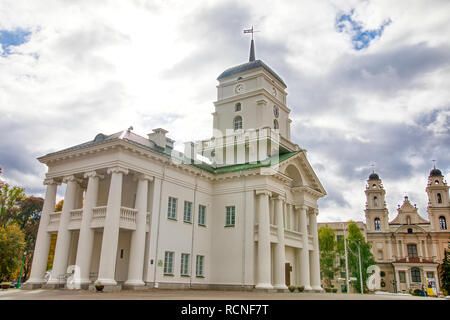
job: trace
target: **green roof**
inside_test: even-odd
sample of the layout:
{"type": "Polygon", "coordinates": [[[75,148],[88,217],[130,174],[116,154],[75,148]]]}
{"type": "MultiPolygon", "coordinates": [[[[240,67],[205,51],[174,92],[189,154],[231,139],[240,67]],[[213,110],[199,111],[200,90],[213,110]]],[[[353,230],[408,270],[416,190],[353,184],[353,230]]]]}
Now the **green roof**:
{"type": "Polygon", "coordinates": [[[267,159],[262,161],[258,161],[255,163],[250,163],[238,164],[226,166],[215,168],[207,164],[201,163],[203,164],[191,164],[198,168],[206,171],[213,174],[221,174],[233,172],[249,170],[258,168],[263,167],[268,167],[282,162],[295,155],[301,151],[296,151],[294,152],[290,152],[282,154],[278,156],[273,156],[267,159]]]}

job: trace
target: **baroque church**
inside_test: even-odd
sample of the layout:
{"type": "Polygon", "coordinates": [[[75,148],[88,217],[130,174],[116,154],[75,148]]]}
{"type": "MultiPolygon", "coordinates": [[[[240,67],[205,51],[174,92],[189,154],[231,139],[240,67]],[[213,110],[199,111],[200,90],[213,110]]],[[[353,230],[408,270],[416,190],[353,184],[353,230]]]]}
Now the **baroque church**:
{"type": "MultiPolygon", "coordinates": [[[[449,188],[441,171],[435,167],[430,171],[427,181],[425,190],[428,197],[428,203],[427,208],[428,220],[421,217],[418,212],[418,208],[405,196],[402,204],[398,205],[396,217],[390,222],[385,199],[386,191],[378,174],[374,172],[369,175],[365,191],[366,197],[366,203],[365,214],[366,222],[356,222],[366,239],[371,245],[373,255],[380,272],[380,290],[391,292],[409,292],[417,289],[421,290],[424,285],[426,279],[434,282],[438,293],[440,288],[439,267],[443,260],[445,251],[450,241],[450,231],[448,224],[450,212],[449,188]]],[[[327,225],[334,230],[338,238],[343,236],[343,227],[341,222],[319,223],[319,228],[327,225]]],[[[332,284],[343,292],[343,283],[339,284],[339,280],[333,279],[332,284]]]]}
{"type": "Polygon", "coordinates": [[[23,287],[31,289],[40,287],[53,288],[72,286],[88,288],[97,280],[108,290],[151,288],[222,288],[286,290],[289,285],[304,286],[306,291],[321,291],[317,221],[318,209],[317,200],[327,194],[307,158],[306,150],[291,140],[291,122],[285,83],[280,76],[262,61],[255,59],[254,43],[252,38],[248,62],[225,70],[218,78],[217,99],[214,103],[212,138],[202,141],[185,143],[184,153],[176,151],[166,129],[158,128],[145,137],[132,133],[132,128],[109,135],[99,133],[93,140],[42,156],[38,160],[49,168],[43,183],[47,186],[37,238],[30,277],[23,287]],[[55,211],[57,189],[63,184],[67,185],[61,211],[55,211]],[[52,270],[46,270],[52,236],[56,238],[52,270]]]}

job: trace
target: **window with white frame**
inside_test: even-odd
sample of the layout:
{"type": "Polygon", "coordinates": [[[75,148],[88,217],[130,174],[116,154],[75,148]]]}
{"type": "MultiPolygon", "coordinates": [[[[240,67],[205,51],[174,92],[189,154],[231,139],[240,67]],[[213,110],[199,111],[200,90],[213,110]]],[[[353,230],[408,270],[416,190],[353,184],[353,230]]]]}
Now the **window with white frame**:
{"type": "Polygon", "coordinates": [[[176,213],[177,209],[177,199],[172,197],[169,197],[168,202],[168,218],[171,219],[175,219],[176,221],[177,215],[176,213]]]}
{"type": "Polygon", "coordinates": [[[243,128],[243,121],[241,116],[236,116],[233,121],[233,127],[235,131],[243,128]]]}
{"type": "Polygon", "coordinates": [[[191,223],[192,221],[192,202],[186,201],[184,203],[184,212],[183,221],[191,223]]]}
{"type": "Polygon", "coordinates": [[[439,219],[439,223],[441,231],[442,230],[447,230],[447,225],[446,218],[444,216],[440,216],[439,219]]]}
{"type": "Polygon", "coordinates": [[[226,219],[225,226],[235,226],[235,206],[227,206],[226,209],[226,219]]]}
{"type": "Polygon", "coordinates": [[[173,275],[173,270],[174,256],[174,252],[168,251],[165,252],[164,269],[164,274],[169,275],[173,275]]]}
{"type": "Polygon", "coordinates": [[[199,277],[203,277],[204,275],[204,256],[201,255],[197,255],[196,260],[196,276],[199,277]]]}
{"type": "Polygon", "coordinates": [[[206,225],[206,206],[202,205],[199,205],[198,223],[199,225],[204,226],[206,225]]]}
{"type": "Polygon", "coordinates": [[[184,276],[189,276],[189,254],[183,253],[181,255],[181,275],[184,276]]]}

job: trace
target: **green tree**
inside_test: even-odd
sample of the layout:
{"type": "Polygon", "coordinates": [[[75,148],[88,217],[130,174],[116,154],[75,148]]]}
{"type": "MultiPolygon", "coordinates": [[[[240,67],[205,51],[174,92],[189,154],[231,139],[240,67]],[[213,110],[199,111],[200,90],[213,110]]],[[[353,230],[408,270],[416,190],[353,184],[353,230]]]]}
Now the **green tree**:
{"type": "Polygon", "coordinates": [[[24,189],[16,186],[11,187],[8,183],[4,183],[0,188],[0,226],[4,227],[8,224],[14,221],[14,219],[17,214],[19,210],[20,202],[25,199],[24,189]]]}
{"type": "Polygon", "coordinates": [[[328,288],[331,287],[331,280],[339,268],[336,264],[337,252],[337,243],[335,239],[335,235],[334,230],[330,228],[326,224],[326,226],[319,229],[318,234],[320,253],[320,266],[324,282],[328,288]]]}
{"type": "Polygon", "coordinates": [[[450,241],[448,244],[448,249],[445,250],[443,261],[440,267],[441,286],[449,295],[450,291],[450,241]]]}
{"type": "Polygon", "coordinates": [[[20,269],[23,253],[25,246],[24,233],[20,229],[20,227],[16,224],[11,224],[0,227],[0,278],[4,280],[9,281],[13,279],[18,277],[20,269]]]}
{"type": "MultiPolygon", "coordinates": [[[[363,280],[364,291],[367,291],[366,282],[368,277],[367,270],[368,267],[375,264],[374,258],[371,252],[371,245],[367,243],[363,235],[358,227],[355,222],[351,221],[348,224],[347,242],[348,254],[348,260],[349,276],[358,278],[356,279],[358,280],[352,283],[355,288],[356,288],[357,292],[361,292],[360,277],[359,259],[358,252],[358,245],[360,245],[361,261],[361,265],[363,280]]],[[[339,250],[341,253],[344,251],[343,246],[343,239],[339,246],[339,250]]]]}

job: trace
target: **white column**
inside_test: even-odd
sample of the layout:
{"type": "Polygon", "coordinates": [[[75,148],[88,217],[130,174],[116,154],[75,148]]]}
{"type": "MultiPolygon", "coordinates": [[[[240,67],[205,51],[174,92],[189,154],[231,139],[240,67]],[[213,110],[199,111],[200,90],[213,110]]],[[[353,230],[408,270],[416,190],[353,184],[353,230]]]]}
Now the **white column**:
{"type": "Polygon", "coordinates": [[[88,182],[86,194],[84,202],[81,225],[76,258],[76,264],[80,269],[80,284],[86,284],[90,283],[89,275],[90,273],[91,260],[94,238],[94,230],[90,226],[93,209],[97,204],[99,184],[99,179],[104,177],[98,175],[97,171],[93,171],[85,173],[84,177],[88,178],[88,182]]]}
{"type": "Polygon", "coordinates": [[[63,179],[63,183],[67,183],[67,186],[63,206],[61,213],[56,244],[54,258],[53,267],[50,278],[48,282],[50,284],[59,284],[59,277],[66,273],[71,236],[68,226],[70,221],[70,211],[74,209],[76,199],[77,183],[78,179],[71,175],[63,179]]]}
{"type": "Polygon", "coordinates": [[[392,238],[389,238],[388,241],[388,261],[392,261],[393,259],[393,251],[392,242],[392,238]]]}
{"type": "Polygon", "coordinates": [[[438,297],[440,293],[440,289],[439,282],[440,280],[438,275],[438,271],[437,270],[433,272],[433,277],[435,280],[436,287],[437,293],[438,297]]]}
{"type": "Polygon", "coordinates": [[[407,286],[407,290],[411,289],[410,288],[410,284],[409,275],[410,271],[408,268],[405,272],[406,282],[407,286]]]}
{"type": "Polygon", "coordinates": [[[309,249],[309,245],[307,227],[307,213],[306,215],[307,207],[305,206],[300,206],[298,212],[299,210],[300,226],[300,232],[302,233],[303,247],[300,254],[300,281],[301,285],[303,285],[305,290],[312,290],[310,283],[310,272],[309,249]]]}
{"type": "Polygon", "coordinates": [[[418,252],[419,260],[421,263],[423,258],[422,245],[421,240],[419,240],[419,243],[417,244],[418,252]]]}
{"type": "Polygon", "coordinates": [[[269,197],[271,193],[266,191],[256,192],[259,197],[259,208],[258,213],[259,217],[258,222],[258,262],[257,283],[255,288],[262,289],[269,289],[273,288],[271,284],[271,261],[270,238],[269,203],[269,197]]]}
{"type": "Polygon", "coordinates": [[[146,281],[151,283],[155,282],[155,271],[157,263],[157,257],[158,227],[161,207],[160,198],[162,186],[162,180],[158,178],[154,177],[152,192],[153,190],[152,198],[151,219],[150,226],[150,230],[148,244],[148,259],[149,259],[147,272],[146,281]]]}
{"type": "Polygon", "coordinates": [[[285,249],[284,226],[283,217],[284,215],[283,210],[284,206],[283,201],[279,196],[275,200],[275,214],[277,229],[278,242],[275,248],[274,277],[274,288],[279,289],[287,289],[285,278],[285,249]]]}
{"type": "Polygon", "coordinates": [[[98,279],[104,285],[116,285],[115,276],[116,259],[119,233],[120,223],[120,215],[122,191],[123,174],[128,174],[128,170],[121,167],[108,168],[107,174],[111,174],[111,180],[108,198],[106,215],[105,219],[99,268],[98,279]]]}
{"type": "Polygon", "coordinates": [[[309,214],[310,230],[313,237],[313,243],[314,249],[312,253],[312,259],[310,262],[311,284],[313,290],[322,290],[321,284],[320,273],[320,263],[319,246],[318,237],[317,222],[317,218],[318,210],[316,209],[309,214]]]}
{"type": "Polygon", "coordinates": [[[45,282],[44,277],[46,270],[49,250],[50,246],[51,234],[47,232],[50,217],[49,214],[55,211],[57,187],[58,183],[52,179],[46,179],[43,184],[48,186],[47,187],[45,198],[41,215],[33,257],[33,259],[30,277],[24,286],[36,284],[41,284],[45,282]]]}
{"type": "Polygon", "coordinates": [[[145,175],[140,175],[138,178],[138,183],[136,197],[136,204],[135,208],[137,209],[136,224],[136,230],[132,233],[131,238],[130,252],[128,274],[128,278],[124,285],[135,286],[144,286],[143,275],[145,243],[148,203],[148,182],[152,181],[152,177],[145,175]]]}
{"type": "Polygon", "coordinates": [[[432,241],[432,250],[434,258],[433,260],[435,261],[439,261],[437,246],[437,242],[436,241],[432,241]]]}
{"type": "Polygon", "coordinates": [[[424,244],[424,250],[426,259],[430,259],[428,252],[428,241],[429,240],[425,239],[424,244]]]}
{"type": "Polygon", "coordinates": [[[399,271],[397,270],[395,270],[396,284],[397,292],[400,292],[400,282],[399,271]]]}

